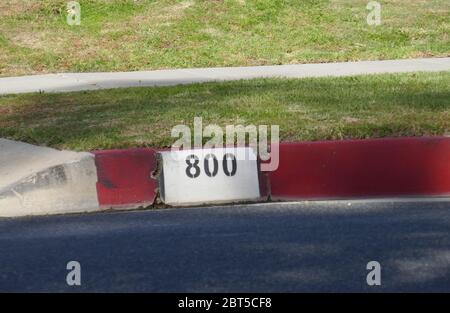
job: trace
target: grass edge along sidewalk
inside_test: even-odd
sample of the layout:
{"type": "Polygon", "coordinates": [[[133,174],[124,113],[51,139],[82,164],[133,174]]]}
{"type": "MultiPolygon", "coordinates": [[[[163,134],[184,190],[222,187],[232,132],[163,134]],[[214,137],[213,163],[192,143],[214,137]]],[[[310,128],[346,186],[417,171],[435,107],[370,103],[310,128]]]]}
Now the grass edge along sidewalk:
{"type": "Polygon", "coordinates": [[[229,125],[280,125],[280,141],[355,139],[406,136],[440,136],[448,134],[450,127],[450,71],[434,73],[385,74],[331,78],[281,79],[257,79],[241,81],[146,88],[136,88],[51,94],[29,94],[4,96],[0,97],[0,137],[61,149],[84,151],[104,149],[143,147],[169,147],[175,140],[171,135],[171,129],[176,125],[186,125],[191,128],[195,117],[202,117],[203,125],[216,124],[222,127],[229,125]]]}

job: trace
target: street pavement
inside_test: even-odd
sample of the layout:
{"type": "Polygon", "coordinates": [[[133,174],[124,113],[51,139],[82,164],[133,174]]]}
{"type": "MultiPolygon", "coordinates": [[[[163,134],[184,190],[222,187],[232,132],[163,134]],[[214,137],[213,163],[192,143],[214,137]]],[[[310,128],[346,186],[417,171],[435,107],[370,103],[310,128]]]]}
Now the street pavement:
{"type": "Polygon", "coordinates": [[[277,77],[296,78],[319,77],[333,77],[371,74],[416,72],[420,71],[431,72],[450,70],[450,57],[445,58],[427,58],[392,60],[327,63],[240,67],[202,68],[192,68],[165,70],[122,72],[90,73],[61,73],[0,78],[0,95],[36,92],[61,92],[149,86],[164,86],[219,81],[229,81],[245,79],[277,77]]]}
{"type": "Polygon", "coordinates": [[[383,200],[377,201],[347,201],[274,203],[119,212],[0,219],[0,292],[30,291],[65,292],[99,291],[134,292],[379,292],[387,291],[450,292],[450,199],[417,200],[404,201],[383,200]],[[381,286],[368,286],[366,282],[367,271],[366,266],[369,261],[378,261],[381,266],[381,286]],[[68,286],[66,281],[68,261],[78,261],[81,266],[81,286],[68,286]]]}

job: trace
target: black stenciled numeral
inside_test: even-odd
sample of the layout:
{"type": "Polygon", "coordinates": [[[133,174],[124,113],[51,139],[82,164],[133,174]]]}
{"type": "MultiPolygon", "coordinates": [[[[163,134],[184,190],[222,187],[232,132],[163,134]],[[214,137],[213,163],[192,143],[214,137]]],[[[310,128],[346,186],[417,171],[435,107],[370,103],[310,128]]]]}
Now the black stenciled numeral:
{"type": "MultiPolygon", "coordinates": [[[[235,155],[231,153],[228,153],[223,156],[222,164],[224,173],[227,176],[234,176],[237,171],[237,163],[235,155]],[[229,170],[228,163],[229,160],[231,160],[231,167],[232,165],[231,171],[229,170]]],[[[199,162],[199,158],[196,155],[192,154],[186,157],[186,162],[187,166],[186,171],[186,175],[191,178],[195,178],[199,176],[201,171],[200,167],[198,166],[199,162]],[[194,173],[192,173],[192,169],[195,169],[194,173]]],[[[208,177],[215,177],[218,172],[218,167],[219,167],[217,158],[214,154],[210,154],[206,155],[204,159],[204,168],[205,172],[208,177]],[[211,173],[209,161],[211,158],[213,161],[213,169],[211,173]]]]}
{"type": "Polygon", "coordinates": [[[199,159],[196,155],[192,154],[193,155],[189,155],[186,159],[186,163],[188,166],[186,169],[186,173],[188,177],[193,178],[195,178],[199,176],[200,174],[200,169],[198,165],[199,163],[199,159]],[[191,171],[193,167],[195,170],[195,171],[192,175],[191,171]],[[194,162],[191,161],[194,160],[194,162]]]}
{"type": "Polygon", "coordinates": [[[207,154],[204,160],[204,166],[205,172],[207,176],[212,177],[216,176],[218,171],[218,161],[215,155],[213,154],[207,154]],[[213,172],[211,173],[209,165],[209,161],[212,157],[213,161],[213,172]]]}
{"type": "Polygon", "coordinates": [[[223,170],[226,176],[233,176],[236,174],[237,168],[237,163],[236,158],[233,154],[229,153],[228,153],[224,155],[223,160],[223,170]],[[228,159],[231,159],[232,161],[232,168],[231,172],[229,171],[228,166],[228,159]]]}

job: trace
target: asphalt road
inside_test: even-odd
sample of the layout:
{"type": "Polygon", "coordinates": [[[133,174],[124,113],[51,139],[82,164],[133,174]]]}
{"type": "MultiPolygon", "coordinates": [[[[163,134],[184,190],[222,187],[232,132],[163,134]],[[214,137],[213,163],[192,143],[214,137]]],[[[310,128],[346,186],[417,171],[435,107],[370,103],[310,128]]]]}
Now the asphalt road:
{"type": "Polygon", "coordinates": [[[78,291],[219,292],[339,292],[356,291],[369,292],[392,291],[450,291],[450,202],[440,201],[391,202],[393,201],[371,202],[282,203],[143,211],[6,219],[0,219],[0,291],[78,291]],[[66,263],[74,259],[81,263],[81,286],[67,286],[66,281],[66,263]],[[368,286],[366,282],[366,263],[374,260],[381,264],[381,286],[368,286]]]}

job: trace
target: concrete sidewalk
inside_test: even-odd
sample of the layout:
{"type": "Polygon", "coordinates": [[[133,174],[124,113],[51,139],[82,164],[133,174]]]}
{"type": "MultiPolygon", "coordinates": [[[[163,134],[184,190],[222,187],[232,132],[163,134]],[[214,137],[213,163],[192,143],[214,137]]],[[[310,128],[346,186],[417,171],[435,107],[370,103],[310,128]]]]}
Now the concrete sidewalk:
{"type": "Polygon", "coordinates": [[[215,81],[226,81],[256,78],[281,77],[296,78],[333,76],[331,77],[386,73],[398,73],[422,71],[432,72],[437,71],[450,71],[450,57],[446,58],[434,58],[376,61],[368,61],[333,63],[285,65],[244,67],[206,68],[146,71],[128,72],[94,73],[69,73],[0,78],[0,95],[36,92],[61,92],[147,86],[163,86],[215,81]]]}
{"type": "Polygon", "coordinates": [[[94,155],[87,153],[61,151],[49,148],[36,146],[24,143],[0,138],[0,217],[14,217],[19,216],[94,211],[99,210],[96,188],[97,176],[94,155]]]}

